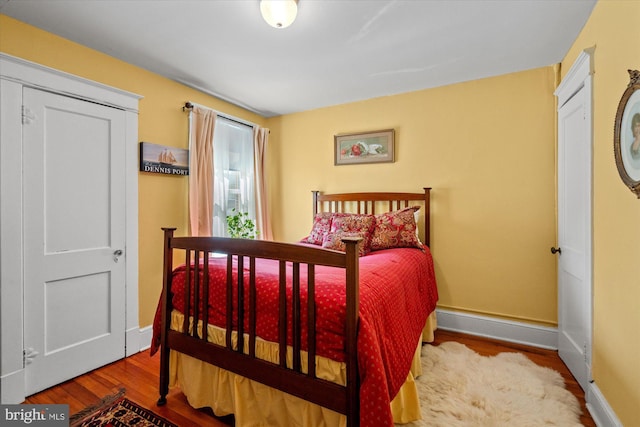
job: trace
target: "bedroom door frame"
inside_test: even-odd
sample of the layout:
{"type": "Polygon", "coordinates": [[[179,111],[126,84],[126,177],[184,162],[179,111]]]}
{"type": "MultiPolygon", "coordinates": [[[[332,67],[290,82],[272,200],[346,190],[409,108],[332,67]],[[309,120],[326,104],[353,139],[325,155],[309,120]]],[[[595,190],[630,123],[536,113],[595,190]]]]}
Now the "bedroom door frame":
{"type": "Polygon", "coordinates": [[[593,126],[592,118],[593,102],[593,47],[580,54],[554,93],[557,97],[558,149],[557,177],[558,217],[558,250],[552,249],[558,258],[558,350],[560,356],[586,393],[592,380],[593,310],[593,126]],[[576,205],[581,216],[577,219],[568,217],[571,211],[576,212],[576,205]],[[574,126],[578,127],[577,131],[565,124],[564,118],[574,126]],[[571,195],[566,192],[568,187],[574,190],[571,195]],[[578,147],[571,147],[571,142],[578,143],[578,147]],[[573,156],[566,155],[573,148],[573,156]],[[573,223],[572,227],[565,226],[573,223]],[[569,235],[568,228],[572,229],[569,235]]]}
{"type": "Polygon", "coordinates": [[[25,398],[25,377],[23,349],[24,335],[24,303],[23,296],[24,264],[23,179],[21,166],[23,162],[22,133],[22,120],[29,120],[28,114],[22,110],[23,87],[30,87],[109,106],[124,110],[126,115],[125,146],[125,197],[126,308],[125,339],[127,356],[136,353],[142,348],[138,320],[138,127],[138,106],[141,96],[28,61],[0,52],[0,90],[2,94],[0,101],[0,338],[1,357],[0,362],[0,404],[22,403],[25,398]]]}

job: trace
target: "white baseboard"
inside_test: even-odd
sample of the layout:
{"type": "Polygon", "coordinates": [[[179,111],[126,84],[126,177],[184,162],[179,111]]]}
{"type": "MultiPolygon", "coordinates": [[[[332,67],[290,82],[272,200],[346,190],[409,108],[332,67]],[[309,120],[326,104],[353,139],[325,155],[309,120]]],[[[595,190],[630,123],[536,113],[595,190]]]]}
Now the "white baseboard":
{"type": "Polygon", "coordinates": [[[140,352],[148,349],[151,347],[151,343],[153,335],[153,329],[152,325],[148,326],[140,329],[139,335],[140,341],[140,346],[139,350],[140,352]]]}
{"type": "Polygon", "coordinates": [[[140,351],[140,330],[137,326],[127,330],[125,336],[126,343],[125,348],[125,357],[127,357],[137,353],[140,351]]]}
{"type": "Polygon", "coordinates": [[[591,383],[588,388],[585,398],[587,408],[597,426],[600,427],[623,427],[623,425],[620,421],[595,383],[591,383]]]}
{"type": "Polygon", "coordinates": [[[127,330],[126,335],[126,351],[125,353],[127,357],[150,348],[151,341],[152,337],[152,326],[146,326],[148,327],[140,328],[137,327],[127,330]]]}
{"type": "Polygon", "coordinates": [[[0,377],[0,404],[19,404],[25,401],[25,376],[24,369],[19,370],[0,377]]]}
{"type": "Polygon", "coordinates": [[[557,350],[558,335],[557,328],[546,327],[526,323],[500,319],[484,316],[441,309],[437,309],[437,321],[438,329],[447,330],[491,338],[548,349],[557,350]]]}

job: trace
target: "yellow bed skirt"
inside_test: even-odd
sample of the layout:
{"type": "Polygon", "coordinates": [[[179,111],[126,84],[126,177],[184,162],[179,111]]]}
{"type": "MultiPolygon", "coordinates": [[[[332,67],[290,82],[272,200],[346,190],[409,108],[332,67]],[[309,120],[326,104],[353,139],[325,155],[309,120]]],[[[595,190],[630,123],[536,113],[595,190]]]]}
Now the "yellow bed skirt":
{"type": "MultiPolygon", "coordinates": [[[[170,386],[178,386],[186,397],[190,405],[196,408],[210,407],[217,416],[234,414],[236,425],[246,427],[301,426],[328,427],[346,427],[346,419],[343,415],[235,374],[191,357],[172,350],[170,358],[170,386]]],[[[431,342],[437,325],[435,310],[429,317],[425,326],[422,339],[417,346],[412,365],[411,371],[401,389],[391,403],[392,412],[395,423],[406,423],[421,419],[419,401],[414,379],[422,373],[420,361],[420,350],[422,342],[431,342]]],[[[316,356],[317,377],[345,385],[346,372],[344,363],[336,362],[323,357],[316,356]]],[[[256,356],[276,363],[278,363],[278,344],[256,339],[256,356]]],[[[225,334],[223,329],[209,325],[208,332],[209,340],[216,343],[225,344],[225,334]]],[[[182,330],[183,318],[181,313],[174,311],[171,317],[171,328],[177,330],[182,330]]],[[[302,356],[302,370],[306,372],[306,358],[302,356]]],[[[290,348],[287,357],[287,363],[291,364],[292,358],[290,348]]],[[[202,326],[201,321],[197,328],[201,331],[202,326]]]]}

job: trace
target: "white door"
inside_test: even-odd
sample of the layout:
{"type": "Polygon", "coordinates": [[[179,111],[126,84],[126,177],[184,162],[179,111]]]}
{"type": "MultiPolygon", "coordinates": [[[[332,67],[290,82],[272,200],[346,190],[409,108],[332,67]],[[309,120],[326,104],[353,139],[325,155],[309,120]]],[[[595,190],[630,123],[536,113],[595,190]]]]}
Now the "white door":
{"type": "Polygon", "coordinates": [[[125,114],[122,110],[26,87],[23,93],[24,115],[23,125],[24,221],[24,335],[26,396],[125,356],[125,158],[125,114]]]}
{"type": "Polygon", "coordinates": [[[558,242],[560,250],[558,254],[559,332],[559,355],[585,391],[591,378],[592,298],[592,237],[591,213],[592,169],[591,164],[592,158],[590,102],[590,93],[587,85],[583,85],[558,109],[558,242]]]}

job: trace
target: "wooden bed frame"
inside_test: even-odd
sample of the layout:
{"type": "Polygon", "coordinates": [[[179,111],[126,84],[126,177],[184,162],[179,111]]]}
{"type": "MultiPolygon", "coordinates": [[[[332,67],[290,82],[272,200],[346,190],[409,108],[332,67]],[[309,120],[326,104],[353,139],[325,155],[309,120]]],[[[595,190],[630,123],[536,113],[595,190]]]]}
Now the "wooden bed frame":
{"type": "MultiPolygon", "coordinates": [[[[305,245],[256,240],[204,237],[174,237],[175,228],[164,228],[164,252],[163,285],[161,304],[160,367],[159,406],[166,404],[169,385],[169,358],[171,349],[203,361],[345,415],[349,426],[359,426],[359,383],[357,349],[359,278],[358,238],[344,239],[346,246],[345,253],[305,245]],[[314,298],[308,298],[307,311],[309,315],[306,324],[301,323],[300,265],[308,265],[308,294],[313,296],[315,266],[331,266],[345,269],[346,287],[345,359],[347,378],[345,386],[317,378],[315,370],[316,347],[314,298]],[[200,284],[200,265],[191,261],[202,258],[205,267],[212,252],[226,254],[228,272],[235,257],[240,271],[248,262],[250,274],[248,297],[244,295],[243,286],[238,286],[238,310],[233,314],[232,286],[242,285],[243,277],[239,275],[239,284],[234,283],[230,273],[227,278],[226,344],[222,346],[207,341],[206,333],[201,336],[195,327],[189,330],[189,316],[184,316],[183,332],[170,330],[172,304],[169,298],[174,260],[173,256],[176,249],[185,251],[186,276],[185,291],[185,313],[193,312],[193,317],[208,324],[208,309],[199,314],[198,303],[189,308],[190,295],[196,295],[205,301],[209,299],[208,274],[203,274],[200,284]],[[255,278],[257,274],[255,260],[260,258],[277,260],[280,264],[279,319],[279,354],[286,354],[287,320],[285,287],[287,267],[292,271],[293,283],[292,318],[293,341],[293,366],[288,366],[284,357],[276,364],[257,358],[255,354],[256,330],[256,315],[255,278]],[[308,372],[301,371],[301,329],[306,327],[309,340],[308,351],[308,372]],[[245,332],[241,319],[246,316],[242,308],[247,297],[249,306],[249,330],[245,332]],[[232,327],[234,322],[239,326],[237,332],[237,346],[232,343],[232,327]],[[248,338],[248,353],[242,351],[248,338]]],[[[406,208],[412,203],[422,204],[424,223],[421,228],[424,232],[423,244],[430,245],[430,188],[424,188],[424,193],[396,193],[392,192],[327,194],[313,191],[313,212],[346,212],[375,214],[382,205],[389,211],[406,208]]]]}

